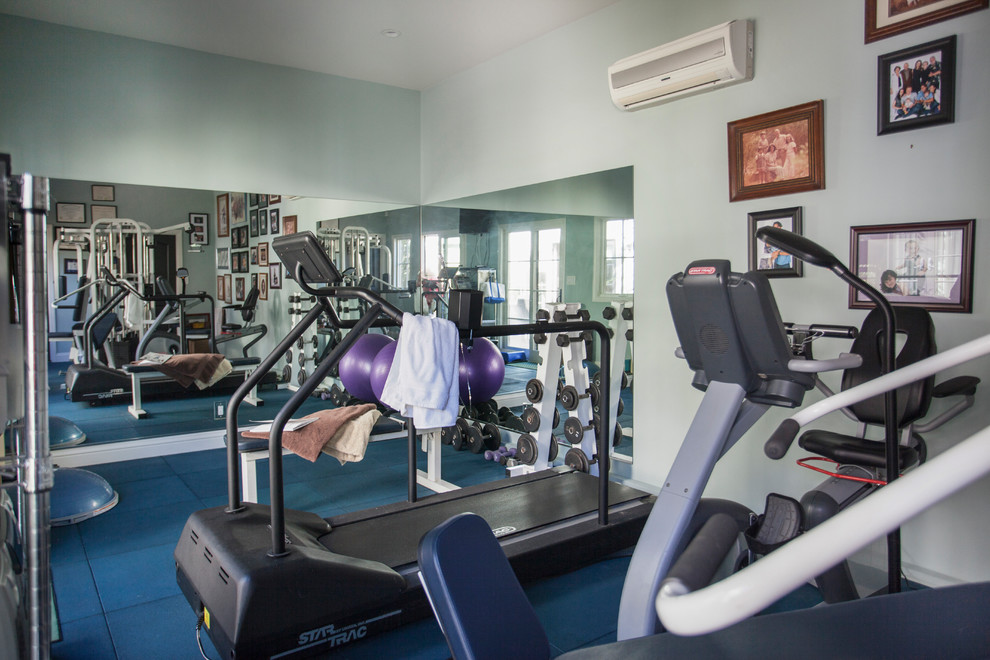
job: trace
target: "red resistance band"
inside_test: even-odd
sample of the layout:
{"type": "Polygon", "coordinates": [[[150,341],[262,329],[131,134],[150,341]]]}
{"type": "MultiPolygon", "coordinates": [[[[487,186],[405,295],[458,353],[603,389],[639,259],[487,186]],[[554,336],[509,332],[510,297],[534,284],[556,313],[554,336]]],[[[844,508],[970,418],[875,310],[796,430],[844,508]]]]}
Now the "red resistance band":
{"type": "Polygon", "coordinates": [[[829,463],[835,465],[840,465],[837,461],[823,457],[808,457],[796,460],[796,462],[799,466],[824,474],[837,478],[883,486],[887,485],[887,482],[882,480],[859,477],[828,470],[807,464],[812,461],[819,461],[829,463]]]}

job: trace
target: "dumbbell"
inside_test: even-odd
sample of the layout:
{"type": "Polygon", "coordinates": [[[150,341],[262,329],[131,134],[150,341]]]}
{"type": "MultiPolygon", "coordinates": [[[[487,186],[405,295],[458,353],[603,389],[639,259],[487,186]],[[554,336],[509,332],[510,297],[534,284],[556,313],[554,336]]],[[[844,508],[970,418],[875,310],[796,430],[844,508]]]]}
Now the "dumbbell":
{"type": "Polygon", "coordinates": [[[539,379],[533,378],[528,381],[525,388],[525,393],[528,400],[532,403],[537,403],[541,401],[543,397],[544,391],[543,383],[539,379]]]}
{"type": "Polygon", "coordinates": [[[537,310],[535,317],[537,323],[546,322],[550,320],[551,316],[549,312],[545,309],[541,309],[543,308],[537,310]]]}
{"type": "Polygon", "coordinates": [[[485,460],[490,460],[505,465],[508,459],[516,456],[516,448],[508,448],[501,446],[496,450],[486,450],[484,453],[485,460]]]}
{"type": "MultiPolygon", "coordinates": [[[[521,416],[522,425],[525,430],[530,433],[535,432],[539,429],[541,418],[538,410],[531,406],[525,409],[521,416]]],[[[553,417],[553,429],[560,424],[560,412],[555,407],[553,417]]]]}
{"type": "Polygon", "coordinates": [[[553,321],[556,323],[563,323],[572,320],[590,321],[590,312],[586,309],[579,309],[576,314],[568,314],[563,310],[558,310],[553,313],[553,321]]]}
{"type": "Polygon", "coordinates": [[[585,426],[578,417],[570,417],[564,421],[564,435],[568,442],[573,445],[580,444],[586,431],[593,431],[597,425],[593,419],[589,425],[585,426]]]}
{"type": "Polygon", "coordinates": [[[587,455],[580,448],[572,447],[565,455],[564,462],[566,466],[578,471],[586,473],[590,471],[590,466],[595,462],[588,459],[587,455]]]}
{"type": "Polygon", "coordinates": [[[594,406],[599,399],[597,387],[590,386],[584,394],[579,393],[576,387],[570,385],[562,387],[559,397],[561,404],[566,410],[571,411],[576,410],[579,404],[581,399],[590,398],[594,406]]]}
{"type": "Polygon", "coordinates": [[[460,416],[453,426],[441,428],[441,442],[452,446],[455,450],[460,451],[467,447],[467,439],[468,429],[472,428],[470,422],[460,416]]]}
{"type": "Polygon", "coordinates": [[[472,453],[481,453],[484,449],[495,450],[501,445],[501,432],[496,425],[489,423],[483,425],[478,422],[467,428],[467,445],[472,453]]]}

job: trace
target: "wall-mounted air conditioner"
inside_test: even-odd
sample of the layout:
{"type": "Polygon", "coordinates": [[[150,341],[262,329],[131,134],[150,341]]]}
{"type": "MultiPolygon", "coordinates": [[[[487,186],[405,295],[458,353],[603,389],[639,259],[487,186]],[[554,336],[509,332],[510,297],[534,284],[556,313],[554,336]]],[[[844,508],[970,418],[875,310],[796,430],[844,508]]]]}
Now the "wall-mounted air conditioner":
{"type": "Polygon", "coordinates": [[[754,43],[753,22],[749,20],[735,20],[623,59],[612,65],[608,71],[611,96],[615,105],[624,110],[636,110],[662,103],[681,96],[703,92],[725,85],[751,80],[753,76],[753,57],[754,43]]]}

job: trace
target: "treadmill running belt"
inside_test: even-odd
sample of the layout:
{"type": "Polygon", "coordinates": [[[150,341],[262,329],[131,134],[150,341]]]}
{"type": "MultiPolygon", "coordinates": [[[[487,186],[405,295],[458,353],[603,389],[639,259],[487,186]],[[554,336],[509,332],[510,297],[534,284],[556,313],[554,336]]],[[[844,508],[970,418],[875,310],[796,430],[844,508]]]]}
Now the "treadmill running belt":
{"type": "MultiPolygon", "coordinates": [[[[393,568],[416,562],[418,543],[423,535],[437,525],[458,513],[472,512],[484,518],[493,529],[512,527],[515,534],[589,513],[598,513],[598,477],[579,472],[563,472],[549,478],[521,483],[517,486],[467,495],[461,498],[449,499],[430,505],[430,498],[422,499],[415,508],[401,510],[395,513],[336,525],[334,519],[329,519],[333,531],[319,539],[333,553],[377,561],[393,568]]],[[[615,483],[609,483],[609,506],[649,497],[646,493],[615,483]]]]}

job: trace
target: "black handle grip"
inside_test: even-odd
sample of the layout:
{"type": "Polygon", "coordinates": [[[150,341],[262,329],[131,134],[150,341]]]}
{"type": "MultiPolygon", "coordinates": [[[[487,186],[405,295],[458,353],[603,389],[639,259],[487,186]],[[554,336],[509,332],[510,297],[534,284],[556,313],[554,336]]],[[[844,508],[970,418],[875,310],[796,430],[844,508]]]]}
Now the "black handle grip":
{"type": "Polygon", "coordinates": [[[763,227],[756,232],[757,238],[775,247],[781,248],[797,258],[810,264],[831,269],[842,263],[830,252],[823,247],[801,235],[777,227],[763,227]]]}
{"type": "Polygon", "coordinates": [[[800,425],[792,419],[786,419],[777,428],[766,443],[764,449],[766,456],[777,461],[785,455],[796,437],[800,429],[800,425]]]}
{"type": "Polygon", "coordinates": [[[790,334],[799,331],[818,336],[832,338],[853,339],[857,338],[859,329],[854,326],[850,326],[830,324],[819,324],[803,325],[786,322],[784,324],[786,331],[790,334]]]}
{"type": "Polygon", "coordinates": [[[671,568],[665,580],[676,581],[685,586],[689,592],[705,587],[724,560],[726,555],[739,535],[739,528],[732,517],[724,513],[717,513],[708,519],[671,568]]]}

